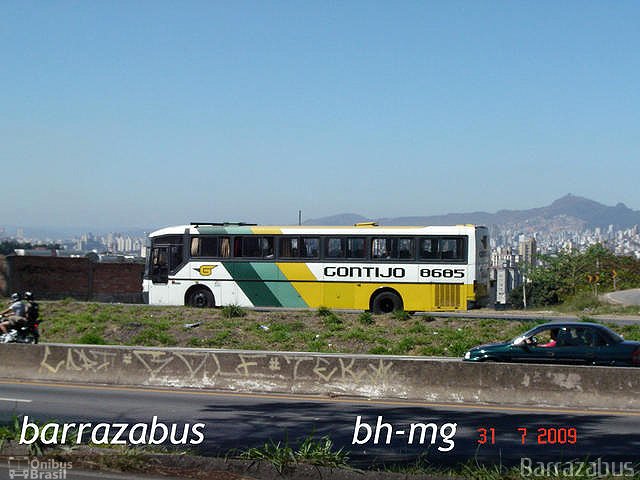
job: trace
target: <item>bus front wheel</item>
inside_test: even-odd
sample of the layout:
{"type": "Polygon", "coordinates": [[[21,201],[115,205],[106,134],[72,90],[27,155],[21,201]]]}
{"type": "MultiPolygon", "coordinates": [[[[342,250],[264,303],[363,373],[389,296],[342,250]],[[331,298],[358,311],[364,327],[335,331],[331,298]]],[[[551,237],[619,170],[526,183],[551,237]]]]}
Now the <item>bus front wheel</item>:
{"type": "Polygon", "coordinates": [[[215,306],[214,296],[210,290],[206,288],[198,288],[190,293],[188,297],[188,306],[199,308],[210,308],[215,306]]]}
{"type": "Polygon", "coordinates": [[[374,314],[384,314],[403,309],[403,303],[401,297],[396,293],[392,291],[384,291],[377,294],[373,299],[371,309],[374,314]]]}

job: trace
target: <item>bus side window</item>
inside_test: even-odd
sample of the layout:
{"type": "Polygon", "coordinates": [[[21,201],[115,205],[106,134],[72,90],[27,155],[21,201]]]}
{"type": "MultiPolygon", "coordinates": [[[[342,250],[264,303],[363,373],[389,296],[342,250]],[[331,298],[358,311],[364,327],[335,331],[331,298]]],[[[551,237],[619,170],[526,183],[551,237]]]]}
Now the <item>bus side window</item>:
{"type": "Polygon", "coordinates": [[[191,240],[190,255],[193,257],[197,257],[201,255],[200,252],[200,238],[198,237],[192,237],[191,240]]]}
{"type": "Polygon", "coordinates": [[[319,238],[303,238],[302,240],[303,244],[302,257],[307,258],[318,258],[319,254],[319,238]]]}
{"type": "Polygon", "coordinates": [[[294,258],[298,257],[298,238],[290,238],[284,237],[280,239],[280,251],[279,255],[283,258],[294,258]]]}
{"type": "Polygon", "coordinates": [[[231,252],[230,243],[230,238],[228,237],[222,237],[221,239],[220,252],[220,256],[226,258],[230,257],[231,252]]]}
{"type": "Polygon", "coordinates": [[[438,259],[438,242],[437,238],[422,238],[420,241],[420,255],[422,259],[438,259]]]}
{"type": "Polygon", "coordinates": [[[373,238],[371,244],[371,259],[391,259],[392,245],[391,239],[387,238],[373,238]]]}
{"type": "Polygon", "coordinates": [[[243,257],[258,258],[263,256],[263,247],[262,238],[260,237],[248,236],[250,237],[236,237],[236,243],[234,255],[238,257],[243,257]],[[238,240],[241,240],[240,246],[238,246],[238,240]]]}
{"type": "Polygon", "coordinates": [[[274,241],[273,237],[263,237],[261,238],[262,248],[262,256],[265,258],[274,258],[274,241]]]}
{"type": "Polygon", "coordinates": [[[464,242],[463,238],[441,238],[439,244],[439,249],[441,254],[441,258],[447,260],[464,260],[464,242]]]}
{"type": "Polygon", "coordinates": [[[345,247],[343,238],[327,238],[326,243],[326,256],[329,258],[344,258],[345,254],[345,247]]]}
{"type": "Polygon", "coordinates": [[[347,238],[347,258],[365,258],[365,238],[347,238]]]}
{"type": "Polygon", "coordinates": [[[398,259],[414,259],[414,246],[413,239],[407,238],[399,238],[398,241],[398,259]]]}
{"type": "Polygon", "coordinates": [[[218,248],[218,237],[193,237],[191,240],[190,255],[193,257],[216,257],[219,255],[218,248]]]}

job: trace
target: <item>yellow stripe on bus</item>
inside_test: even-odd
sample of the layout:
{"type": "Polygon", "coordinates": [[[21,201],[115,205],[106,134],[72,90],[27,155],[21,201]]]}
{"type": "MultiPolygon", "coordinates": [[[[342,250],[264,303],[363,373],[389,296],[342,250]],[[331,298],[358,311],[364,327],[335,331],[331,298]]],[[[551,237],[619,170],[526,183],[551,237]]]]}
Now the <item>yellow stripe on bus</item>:
{"type": "Polygon", "coordinates": [[[282,232],[281,228],[277,227],[269,227],[253,226],[252,225],[251,230],[253,234],[272,235],[277,235],[282,234],[282,232]]]}
{"type": "Polygon", "coordinates": [[[278,263],[276,264],[287,280],[298,280],[299,282],[292,281],[291,284],[309,307],[317,307],[322,305],[322,289],[321,284],[305,263],[291,262],[293,263],[278,263]]]}
{"type": "Polygon", "coordinates": [[[363,283],[329,282],[317,280],[305,263],[277,263],[278,267],[307,305],[311,308],[316,308],[320,306],[328,306],[332,308],[361,309],[365,310],[370,308],[370,299],[379,288],[391,288],[397,291],[402,298],[405,310],[412,311],[447,310],[458,310],[467,308],[467,301],[475,299],[472,284],[425,284],[387,283],[363,283]]]}

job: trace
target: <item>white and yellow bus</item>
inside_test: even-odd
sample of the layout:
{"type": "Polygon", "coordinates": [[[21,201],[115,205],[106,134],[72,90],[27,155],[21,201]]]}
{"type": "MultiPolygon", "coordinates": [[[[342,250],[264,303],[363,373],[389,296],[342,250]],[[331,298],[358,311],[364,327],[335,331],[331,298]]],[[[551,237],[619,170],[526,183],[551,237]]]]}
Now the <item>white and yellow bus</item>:
{"type": "Polygon", "coordinates": [[[382,227],[370,222],[350,227],[286,226],[259,226],[251,224],[211,223],[192,223],[184,226],[169,227],[151,233],[149,253],[143,283],[143,292],[149,304],[156,305],[185,305],[197,307],[236,305],[247,307],[269,307],[355,309],[384,313],[396,310],[423,311],[463,310],[485,304],[488,296],[489,240],[487,228],[473,225],[396,227],[382,227]]]}

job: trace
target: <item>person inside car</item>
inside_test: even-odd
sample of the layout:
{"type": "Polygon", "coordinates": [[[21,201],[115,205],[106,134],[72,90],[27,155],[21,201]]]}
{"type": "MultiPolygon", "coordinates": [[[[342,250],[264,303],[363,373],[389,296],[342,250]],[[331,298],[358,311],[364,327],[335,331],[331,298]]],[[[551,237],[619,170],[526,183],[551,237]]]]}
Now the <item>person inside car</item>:
{"type": "Polygon", "coordinates": [[[556,329],[551,329],[550,332],[550,339],[547,343],[539,345],[540,347],[544,347],[546,348],[551,347],[555,347],[557,343],[557,336],[558,330],[556,329]]]}

